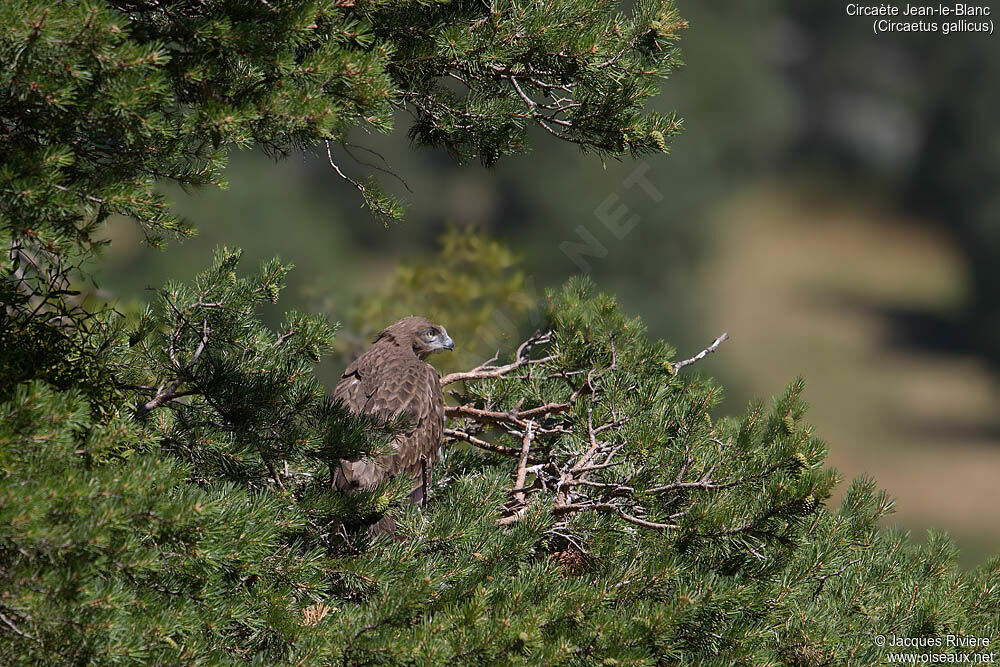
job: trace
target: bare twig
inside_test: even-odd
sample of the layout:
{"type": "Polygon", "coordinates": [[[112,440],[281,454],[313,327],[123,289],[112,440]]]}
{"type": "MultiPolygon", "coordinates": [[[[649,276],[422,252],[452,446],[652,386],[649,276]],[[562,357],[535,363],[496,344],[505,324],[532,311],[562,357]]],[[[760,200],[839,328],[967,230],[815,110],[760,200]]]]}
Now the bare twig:
{"type": "Polygon", "coordinates": [[[66,192],[74,194],[79,197],[86,200],[102,205],[106,202],[102,199],[98,198],[88,194],[84,194],[75,192],[69,188],[56,184],[50,184],[56,189],[66,192]]]}
{"type": "Polygon", "coordinates": [[[185,391],[165,390],[161,389],[153,399],[140,406],[136,413],[140,416],[144,415],[158,408],[175,399],[199,393],[198,391],[192,390],[185,391]]]}
{"type": "Polygon", "coordinates": [[[673,365],[675,370],[678,370],[689,365],[696,363],[717,350],[721,344],[729,338],[728,333],[723,333],[709,346],[696,355],[688,359],[674,363],[673,365]]]}
{"type": "Polygon", "coordinates": [[[812,596],[814,600],[822,591],[828,578],[841,576],[848,568],[862,561],[862,557],[858,558],[849,562],[837,571],[829,574],[818,577],[816,577],[818,583],[817,587],[812,596]]]}
{"type": "Polygon", "coordinates": [[[0,618],[12,631],[18,635],[37,642],[39,641],[37,638],[23,631],[16,626],[8,617],[1,613],[0,614],[0,618]]]}
{"type": "Polygon", "coordinates": [[[296,333],[296,329],[292,328],[290,329],[279,337],[272,346],[272,349],[278,348],[282,345],[291,337],[296,333]]]}
{"type": "Polygon", "coordinates": [[[264,457],[264,462],[268,470],[270,475],[280,490],[284,491],[285,487],[281,478],[281,477],[271,461],[268,458],[264,457]]]}
{"type": "Polygon", "coordinates": [[[549,403],[544,405],[522,411],[500,412],[481,409],[466,405],[454,406],[445,406],[446,415],[453,418],[469,418],[475,421],[490,423],[510,423],[520,426],[525,425],[527,420],[568,411],[572,406],[568,403],[549,403]]]}
{"type": "Polygon", "coordinates": [[[402,184],[407,191],[412,193],[413,191],[404,179],[398,173],[387,167],[383,167],[368,161],[358,158],[355,154],[351,152],[351,148],[358,148],[378,156],[384,163],[388,164],[384,157],[376,151],[364,146],[342,142],[341,145],[345,152],[357,163],[393,177],[402,184]]]}
{"type": "Polygon", "coordinates": [[[518,522],[525,516],[527,508],[525,505],[512,514],[503,517],[497,521],[497,525],[503,527],[512,525],[518,522]]]}
{"type": "Polygon", "coordinates": [[[471,371],[452,373],[441,378],[440,382],[442,387],[458,382],[467,380],[493,378],[502,377],[515,370],[529,364],[541,364],[554,360],[557,356],[551,355],[538,359],[530,360],[530,349],[535,346],[545,344],[551,341],[551,331],[543,334],[537,333],[520,345],[515,355],[515,361],[509,364],[498,366],[490,365],[498,358],[498,354],[471,371]]]}
{"type": "Polygon", "coordinates": [[[462,430],[456,429],[445,428],[442,433],[446,438],[450,438],[463,441],[483,450],[512,457],[519,456],[519,452],[514,449],[494,444],[476,437],[462,430]]]}
{"type": "MultiPolygon", "coordinates": [[[[515,485],[516,489],[523,489],[526,478],[526,468],[531,444],[534,437],[534,421],[529,421],[523,435],[522,442],[522,447],[518,464],[515,485]]],[[[521,490],[515,494],[515,499],[520,505],[525,505],[525,493],[521,490]]]]}
{"type": "Polygon", "coordinates": [[[362,195],[367,195],[367,190],[365,185],[353,178],[346,175],[340,167],[334,160],[332,155],[332,151],[329,140],[325,140],[324,142],[329,163],[339,176],[343,180],[347,182],[357,189],[362,195]]]}

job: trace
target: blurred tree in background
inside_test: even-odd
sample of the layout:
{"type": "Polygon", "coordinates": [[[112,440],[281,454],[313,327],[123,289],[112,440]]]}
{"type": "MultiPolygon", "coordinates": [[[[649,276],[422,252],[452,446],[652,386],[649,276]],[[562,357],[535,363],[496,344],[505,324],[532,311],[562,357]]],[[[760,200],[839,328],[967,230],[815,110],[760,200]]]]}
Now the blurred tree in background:
{"type": "Polygon", "coordinates": [[[385,324],[418,313],[433,321],[447,321],[450,334],[454,339],[466,342],[437,364],[442,368],[455,370],[474,366],[483,360],[483,355],[512,346],[511,335],[528,326],[541,324],[540,298],[523,271],[523,259],[508,247],[474,229],[452,228],[441,237],[439,251],[429,258],[409,261],[398,266],[387,280],[362,298],[347,316],[347,336],[339,336],[338,352],[344,367],[366,349],[385,324]]]}
{"type": "MultiPolygon", "coordinates": [[[[334,460],[382,454],[406,420],[351,416],[329,403],[314,366],[333,350],[335,328],[321,315],[292,310],[275,326],[260,315],[277,302],[290,267],[273,258],[247,273],[239,250],[218,249],[208,269],[159,286],[129,318],[83,289],[107,240],[97,233],[112,214],[128,219],[146,240],[189,235],[158,183],[181,187],[220,184],[228,149],[255,146],[274,155],[310,147],[378,216],[397,216],[397,201],[347,172],[333,155],[359,150],[346,135],[357,128],[387,130],[397,109],[411,111],[415,141],[488,164],[524,148],[528,126],[606,159],[664,151],[679,121],[644,107],[676,60],[672,42],[685,25],[668,2],[639,3],[626,15],[613,3],[570,0],[555,3],[265,2],[47,2],[20,0],[0,6],[0,129],[7,149],[0,161],[0,242],[5,248],[0,341],[0,653],[24,664],[132,662],[383,663],[442,662],[561,664],[743,661],[812,664],[880,658],[870,634],[998,636],[1000,559],[963,573],[948,539],[936,535],[922,549],[877,525],[893,504],[864,479],[854,483],[838,512],[824,506],[839,476],[823,465],[827,447],[804,422],[798,381],[769,409],[753,403],[742,418],[712,418],[722,392],[715,382],[682,371],[699,357],[683,361],[583,277],[538,298],[513,252],[484,236],[453,230],[433,263],[410,261],[356,302],[352,325],[361,335],[379,319],[420,307],[439,312],[483,348],[488,329],[534,323],[541,329],[502,360],[442,380],[452,397],[450,443],[428,510],[404,506],[405,479],[349,496],[331,492],[327,471],[334,460]],[[399,518],[401,542],[372,538],[364,527],[387,511],[399,518]]],[[[622,187],[658,205],[675,191],[645,180],[642,162],[622,173],[622,187]]],[[[639,224],[607,198],[596,212],[604,231],[620,239],[639,224]]],[[[584,254],[603,258],[598,243],[584,254]]]]}
{"type": "Polygon", "coordinates": [[[917,33],[893,40],[872,40],[839,6],[822,7],[786,2],[776,6],[784,20],[778,32],[789,47],[779,69],[792,92],[797,121],[780,156],[785,165],[796,159],[795,169],[800,169],[803,161],[834,175],[848,186],[932,221],[955,239],[968,259],[970,287],[964,311],[954,313],[953,340],[940,342],[961,349],[975,349],[1000,362],[1000,218],[996,186],[1000,179],[1000,133],[994,113],[1000,98],[996,81],[1000,73],[1000,62],[988,34],[956,34],[944,39],[934,33],[917,33]],[[843,53],[855,54],[845,62],[843,53]]]}

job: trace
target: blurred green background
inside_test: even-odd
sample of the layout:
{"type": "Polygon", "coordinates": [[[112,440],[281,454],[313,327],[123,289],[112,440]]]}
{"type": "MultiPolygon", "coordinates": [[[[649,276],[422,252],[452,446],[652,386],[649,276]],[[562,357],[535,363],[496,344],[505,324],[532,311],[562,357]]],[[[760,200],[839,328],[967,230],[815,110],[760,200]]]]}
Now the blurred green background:
{"type": "MultiPolygon", "coordinates": [[[[378,293],[399,263],[433,257],[439,238],[448,227],[479,227],[521,253],[529,291],[538,292],[584,269],[687,357],[725,330],[732,338],[698,370],[718,376],[729,392],[720,412],[739,412],[752,397],[772,397],[796,374],[807,378],[812,421],[830,444],[830,461],[848,478],[870,472],[900,501],[893,521],[919,533],[931,526],[948,529],[959,542],[967,565],[1000,550],[1000,417],[997,373],[1000,345],[1000,129],[996,120],[1000,58],[993,36],[978,34],[873,36],[869,21],[848,16],[838,3],[721,2],[680,4],[691,25],[682,43],[688,65],[665,84],[655,106],[684,116],[685,128],[668,157],[609,164],[538,135],[532,155],[506,160],[495,169],[455,165],[445,153],[411,150],[402,114],[391,137],[357,134],[350,152],[365,162],[390,165],[410,189],[383,173],[380,181],[408,202],[406,221],[386,229],[361,208],[359,194],[333,174],[324,154],[296,154],[278,162],[257,153],[233,154],[226,191],[171,192],[177,210],[199,228],[199,237],[161,252],[146,248],[128,220],[111,221],[109,247],[99,283],[124,303],[147,300],[146,287],[188,277],[207,263],[218,244],[242,246],[251,262],[277,255],[297,265],[280,307],[319,310],[348,325],[343,338],[357,349],[366,334],[357,327],[359,299],[378,293]],[[573,259],[573,249],[589,243],[589,250],[573,259]]],[[[522,311],[496,320],[494,345],[525,324],[522,311]]],[[[338,164],[355,177],[377,172],[337,149],[338,164]]],[[[365,321],[379,321],[379,300],[367,299],[365,321]]],[[[339,370],[336,360],[323,370],[331,385],[339,370]]]]}

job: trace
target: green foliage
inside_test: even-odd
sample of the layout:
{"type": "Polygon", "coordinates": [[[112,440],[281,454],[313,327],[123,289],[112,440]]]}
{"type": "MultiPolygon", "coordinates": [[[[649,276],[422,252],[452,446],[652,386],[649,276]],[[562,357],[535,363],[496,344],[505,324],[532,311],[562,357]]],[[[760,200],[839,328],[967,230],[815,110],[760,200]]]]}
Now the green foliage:
{"type": "MultiPolygon", "coordinates": [[[[969,574],[955,569],[953,547],[937,535],[921,550],[876,526],[891,504],[867,481],[856,482],[838,513],[824,506],[837,475],[823,468],[825,446],[804,424],[799,381],[769,409],[754,404],[743,419],[711,419],[721,389],[711,381],[677,372],[670,349],[583,279],[549,293],[543,332],[483,377],[451,381],[463,409],[451,423],[450,437],[484,445],[482,450],[448,442],[428,508],[408,506],[406,479],[348,496],[331,491],[329,471],[339,458],[382,455],[407,420],[353,416],[330,404],[313,368],[334,342],[334,328],[319,316],[291,312],[278,332],[261,324],[259,308],[277,300],[289,267],[275,260],[241,276],[239,251],[221,249],[208,271],[157,291],[154,303],[134,319],[90,307],[73,288],[80,264],[97,248],[92,233],[110,212],[133,216],[150,236],[187,233],[153,189],[157,178],[193,185],[217,182],[226,148],[254,144],[277,151],[340,140],[352,126],[386,127],[397,106],[415,110],[415,138],[485,162],[521,148],[530,123],[608,156],[662,149],[676,121],[640,110],[675,59],[671,44],[682,25],[668,2],[642,2],[626,17],[610,2],[500,3],[426,2],[47,2],[16,0],[0,6],[0,129],[8,149],[0,160],[0,241],[5,247],[0,408],[0,654],[16,663],[496,664],[873,663],[881,657],[870,632],[922,635],[947,632],[997,636],[1000,560],[969,574]],[[370,535],[366,526],[386,513],[397,519],[399,541],[370,535]]],[[[518,318],[532,306],[527,284],[510,252],[480,236],[451,234],[436,265],[404,267],[382,296],[397,309],[424,307],[472,339],[489,326],[500,304],[518,318]]]]}
{"type": "MultiPolygon", "coordinates": [[[[838,512],[824,506],[836,474],[822,466],[826,448],[803,422],[800,381],[769,408],[754,404],[742,419],[710,419],[719,390],[712,382],[673,371],[670,347],[646,338],[642,325],[582,280],[550,293],[546,317],[553,336],[530,371],[466,383],[468,405],[526,410],[568,398],[569,378],[593,384],[593,393],[539,425],[531,457],[561,465],[579,458],[595,425],[610,417],[619,425],[598,435],[618,449],[620,465],[593,471],[590,498],[626,484],[650,523],[674,522],[670,529],[646,528],[604,511],[557,512],[552,489],[535,491],[521,520],[497,526],[508,511],[513,463],[507,456],[449,444],[427,509],[405,505],[406,485],[396,483],[347,499],[329,490],[324,466],[332,458],[380,449],[399,425],[370,423],[330,410],[309,371],[316,346],[328,343],[331,329],[315,318],[292,316],[280,334],[257,324],[253,306],[272,297],[285,268],[273,262],[246,279],[236,276],[238,253],[222,250],[214,266],[189,285],[170,285],[135,327],[120,330],[116,376],[140,383],[120,389],[135,398],[99,412],[75,389],[59,390],[38,382],[20,385],[0,408],[0,576],[3,582],[1,651],[31,665],[58,662],[320,662],[558,664],[766,663],[807,664],[882,659],[871,632],[909,636],[946,634],[997,635],[999,559],[970,574],[956,569],[954,548],[940,535],[918,549],[903,535],[879,531],[878,521],[892,506],[868,479],[855,482],[838,512]],[[367,536],[362,526],[387,510],[396,517],[403,542],[367,536]],[[675,481],[710,479],[716,483],[657,492],[675,481]],[[147,408],[164,389],[173,395],[147,408]]],[[[520,446],[517,435],[501,428],[491,434],[497,444],[520,446]]]]}
{"type": "Polygon", "coordinates": [[[332,341],[332,329],[322,318],[292,313],[280,334],[269,331],[256,318],[255,307],[277,298],[286,267],[274,260],[248,279],[236,277],[240,253],[222,250],[213,266],[188,285],[168,285],[157,303],[128,328],[112,316],[104,322],[109,337],[100,361],[103,374],[68,379],[58,388],[37,381],[12,387],[8,402],[0,408],[0,453],[2,464],[0,559],[5,594],[0,609],[9,622],[2,637],[4,655],[21,656],[26,663],[227,661],[248,653],[272,663],[282,659],[299,628],[300,608],[325,597],[316,591],[329,587],[328,539],[341,522],[378,515],[409,492],[398,483],[346,500],[329,492],[328,463],[362,451],[378,453],[403,424],[349,416],[333,408],[310,370],[332,341]]]}
{"type": "Polygon", "coordinates": [[[18,386],[11,401],[0,406],[0,471],[0,554],[4,595],[0,606],[7,621],[1,639],[4,655],[20,664],[225,662],[239,655],[240,646],[266,656],[270,646],[280,647],[294,625],[291,610],[326,578],[317,553],[299,548],[281,535],[300,521],[276,495],[251,494],[244,488],[220,482],[202,487],[187,481],[194,471],[176,458],[156,453],[156,439],[126,415],[94,422],[89,406],[78,391],[56,391],[42,382],[18,386]]]}
{"type": "MultiPolygon", "coordinates": [[[[88,313],[72,303],[61,302],[54,312],[43,309],[53,298],[39,299],[34,303],[16,294],[10,301],[2,302],[6,312],[0,313],[0,401],[7,400],[17,384],[34,379],[42,380],[60,389],[75,388],[86,396],[98,410],[110,409],[122,396],[115,386],[113,369],[108,365],[116,353],[115,347],[121,345],[114,322],[118,319],[109,312],[96,314],[88,313]],[[31,310],[17,310],[22,305],[34,306],[31,310]]],[[[6,286],[15,286],[11,280],[6,286]]]]}
{"type": "Polygon", "coordinates": [[[334,329],[320,316],[289,312],[281,331],[273,332],[261,323],[256,312],[263,303],[276,302],[289,267],[275,260],[265,263],[254,276],[237,277],[241,252],[221,249],[210,269],[198,275],[190,285],[173,282],[160,291],[158,302],[119,335],[129,341],[118,360],[112,361],[117,388],[130,393],[135,414],[157,432],[165,449],[193,466],[193,475],[204,484],[227,479],[257,489],[274,484],[280,492],[292,484],[305,496],[320,490],[329,496],[327,471],[330,463],[378,449],[406,423],[349,416],[329,405],[325,390],[312,371],[333,343],[334,329]]]}
{"type": "MultiPolygon", "coordinates": [[[[342,140],[349,128],[391,129],[393,111],[405,107],[417,116],[415,136],[422,144],[450,146],[459,157],[478,157],[487,162],[525,148],[524,130],[531,121],[568,140],[610,155],[662,150],[662,137],[676,131],[677,121],[641,111],[642,103],[657,92],[656,82],[676,64],[672,43],[682,25],[668,0],[640,4],[630,17],[621,15],[613,3],[564,2],[556,9],[522,2],[489,7],[480,3],[334,2],[283,0],[272,2],[51,2],[15,0],[0,7],[0,60],[8,64],[0,74],[0,131],[6,148],[0,163],[0,225],[16,243],[26,239],[54,252],[94,246],[93,231],[112,212],[135,218],[151,241],[191,230],[173,217],[154,186],[157,179],[189,185],[219,184],[228,148],[261,145],[275,152],[342,140]],[[463,79],[464,96],[446,85],[463,79]]],[[[374,187],[359,186],[376,212],[398,216],[397,206],[374,187]]]]}
{"type": "Polygon", "coordinates": [[[7,150],[0,171],[3,193],[4,226],[62,248],[69,242],[89,244],[95,227],[111,212],[133,217],[151,235],[190,233],[168,212],[165,199],[154,191],[155,179],[168,179],[189,185],[219,183],[227,147],[260,144],[276,150],[314,144],[320,138],[335,138],[362,121],[384,128],[389,123],[391,82],[383,70],[388,46],[372,44],[370,31],[332,7],[310,2],[266,3],[174,3],[168,8],[153,2],[44,2],[17,0],[0,8],[0,53],[7,66],[0,77],[4,100],[0,112],[7,150]]]}

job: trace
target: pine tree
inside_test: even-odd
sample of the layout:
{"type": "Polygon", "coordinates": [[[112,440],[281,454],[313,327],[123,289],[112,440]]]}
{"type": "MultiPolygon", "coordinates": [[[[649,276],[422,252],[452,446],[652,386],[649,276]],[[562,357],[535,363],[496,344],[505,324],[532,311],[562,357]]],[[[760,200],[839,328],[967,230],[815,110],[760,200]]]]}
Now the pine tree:
{"type": "MultiPolygon", "coordinates": [[[[799,381],[769,407],[754,403],[743,417],[712,420],[721,387],[691,372],[700,355],[683,361],[583,278],[547,294],[539,329],[508,355],[442,378],[451,400],[443,463],[427,508],[410,506],[402,479],[350,497],[330,491],[329,462],[380,453],[406,422],[351,416],[329,404],[313,370],[334,343],[335,328],[320,316],[292,312],[277,331],[261,323],[260,305],[277,301],[289,266],[276,260],[248,272],[237,250],[220,249],[213,265],[187,281],[165,285],[145,310],[131,318],[83,298],[77,290],[99,245],[94,234],[111,212],[133,217],[151,239],[188,233],[155,190],[157,179],[192,185],[219,183],[227,149],[257,144],[276,152],[319,146],[331,156],[352,127],[387,128],[395,108],[414,111],[414,139],[488,162],[522,148],[528,124],[607,156],[662,150],[677,121],[641,111],[657,80],[677,62],[671,43],[684,24],[667,2],[640,3],[626,16],[611,3],[315,2],[47,2],[16,0],[0,6],[0,128],[6,149],[0,161],[0,238],[5,248],[0,360],[0,654],[15,664],[193,663],[320,664],[875,664],[884,656],[872,635],[999,637],[1000,558],[963,573],[948,538],[934,534],[922,548],[877,524],[893,505],[868,479],[854,482],[839,510],[825,505],[838,476],[824,465],[826,447],[805,422],[799,381]],[[387,512],[397,519],[401,541],[371,536],[364,527],[387,512]]],[[[409,304],[429,268],[403,270],[384,296],[409,304]]],[[[482,255],[507,270],[513,255],[486,241],[469,241],[461,257],[482,255]]],[[[375,211],[396,212],[373,185],[356,182],[375,211]]],[[[470,260],[452,279],[482,283],[481,264],[470,260]]],[[[507,303],[520,309],[522,284],[513,272],[507,303]]],[[[487,311],[467,318],[472,329],[491,320],[487,311]]],[[[944,647],[956,656],[979,649],[944,647]]]]}

